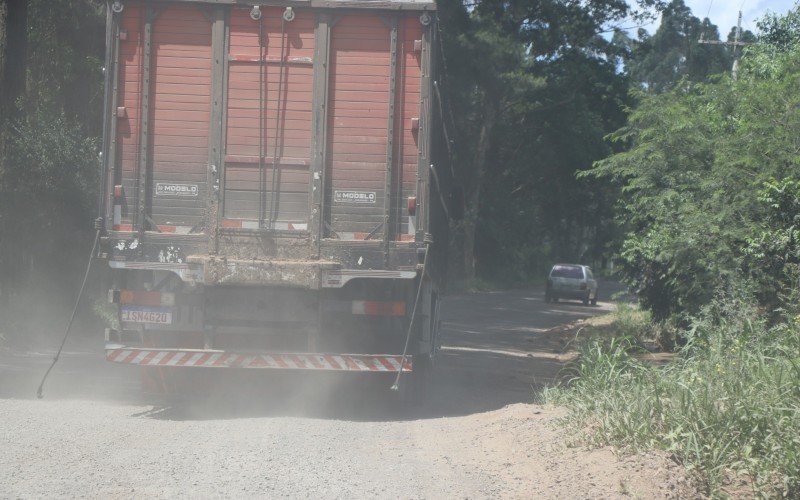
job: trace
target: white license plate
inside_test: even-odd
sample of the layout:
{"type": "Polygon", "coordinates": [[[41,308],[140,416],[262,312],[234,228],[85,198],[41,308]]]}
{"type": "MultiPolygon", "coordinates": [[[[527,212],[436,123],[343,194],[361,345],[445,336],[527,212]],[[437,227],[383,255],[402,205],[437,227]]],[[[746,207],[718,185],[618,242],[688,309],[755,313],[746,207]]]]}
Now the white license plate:
{"type": "Polygon", "coordinates": [[[147,307],[135,306],[137,307],[123,306],[121,310],[121,322],[155,324],[172,324],[172,314],[171,310],[166,308],[147,307]]]}

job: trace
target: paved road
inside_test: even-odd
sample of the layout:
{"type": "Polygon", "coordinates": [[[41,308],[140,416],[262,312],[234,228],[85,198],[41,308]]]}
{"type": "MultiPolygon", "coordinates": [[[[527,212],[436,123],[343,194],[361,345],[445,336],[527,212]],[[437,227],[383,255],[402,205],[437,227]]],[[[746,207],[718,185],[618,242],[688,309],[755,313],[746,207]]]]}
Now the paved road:
{"type": "Polygon", "coordinates": [[[568,440],[553,422],[561,412],[532,404],[537,388],[553,378],[561,367],[558,357],[562,347],[545,332],[551,327],[611,310],[608,303],[586,308],[578,303],[545,304],[540,290],[469,294],[448,298],[443,309],[443,347],[430,402],[409,412],[390,403],[385,385],[366,387],[362,377],[272,377],[256,389],[249,378],[218,389],[211,400],[154,405],[140,398],[135,368],[106,364],[98,350],[69,348],[52,375],[43,402],[31,398],[49,359],[46,353],[4,353],[0,361],[0,497],[104,496],[267,497],[508,497],[619,496],[626,490],[650,496],[668,496],[675,491],[675,472],[661,457],[619,459],[608,450],[589,451],[567,446],[568,440]]]}

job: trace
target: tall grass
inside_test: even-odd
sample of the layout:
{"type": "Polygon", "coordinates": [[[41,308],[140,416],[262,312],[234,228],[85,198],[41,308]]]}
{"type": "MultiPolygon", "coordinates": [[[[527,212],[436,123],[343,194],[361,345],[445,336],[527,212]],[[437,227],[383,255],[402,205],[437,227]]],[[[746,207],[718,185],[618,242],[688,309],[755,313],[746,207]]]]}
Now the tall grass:
{"type": "Polygon", "coordinates": [[[716,496],[727,479],[739,474],[758,494],[800,497],[800,326],[797,317],[790,317],[776,326],[769,326],[754,308],[741,300],[725,299],[716,302],[695,319],[688,343],[674,361],[665,366],[654,366],[636,354],[636,343],[628,336],[607,340],[595,340],[583,347],[581,356],[570,369],[572,376],[564,386],[549,389],[544,392],[544,401],[570,407],[569,423],[582,429],[591,443],[627,445],[637,449],[659,448],[673,453],[705,481],[709,493],[716,496]]]}

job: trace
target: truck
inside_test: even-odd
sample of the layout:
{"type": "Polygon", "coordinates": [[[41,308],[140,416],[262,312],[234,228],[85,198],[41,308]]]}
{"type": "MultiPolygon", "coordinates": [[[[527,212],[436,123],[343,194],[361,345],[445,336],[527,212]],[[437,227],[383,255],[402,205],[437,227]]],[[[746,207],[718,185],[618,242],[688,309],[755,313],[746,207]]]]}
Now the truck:
{"type": "Polygon", "coordinates": [[[112,0],[107,7],[104,129],[98,255],[111,267],[109,298],[118,313],[115,328],[106,330],[107,361],[140,366],[151,386],[174,390],[176,381],[215,369],[350,372],[401,380],[402,392],[415,399],[429,383],[439,345],[440,297],[446,280],[448,219],[445,195],[448,178],[440,123],[442,104],[436,70],[441,53],[435,3],[428,0],[265,0],[257,3],[232,0],[112,0]]]}

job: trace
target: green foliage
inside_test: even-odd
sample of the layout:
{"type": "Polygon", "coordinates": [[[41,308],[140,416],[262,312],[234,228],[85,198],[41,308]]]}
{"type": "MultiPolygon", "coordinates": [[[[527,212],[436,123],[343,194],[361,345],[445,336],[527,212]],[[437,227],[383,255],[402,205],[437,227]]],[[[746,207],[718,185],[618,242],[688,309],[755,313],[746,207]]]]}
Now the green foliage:
{"type": "MultiPolygon", "coordinates": [[[[22,273],[36,265],[49,277],[60,276],[57,269],[74,256],[82,260],[85,252],[75,235],[88,227],[96,208],[99,165],[97,140],[87,136],[81,126],[63,115],[52,116],[49,112],[40,109],[14,125],[8,165],[0,182],[0,222],[6,234],[14,234],[14,238],[3,240],[3,256],[6,260],[5,278],[11,282],[23,279],[22,273]]],[[[71,274],[67,273],[63,277],[71,280],[71,274]]]]}
{"type": "Polygon", "coordinates": [[[119,322],[119,313],[117,305],[109,303],[107,297],[98,297],[92,304],[92,309],[95,315],[103,322],[105,326],[114,330],[119,330],[120,327],[119,322]]]}
{"type": "Polygon", "coordinates": [[[543,396],[548,403],[566,405],[571,411],[568,424],[586,432],[585,438],[596,445],[621,444],[637,449],[659,448],[675,454],[704,480],[712,496],[722,495],[720,488],[726,478],[738,473],[746,474],[759,494],[795,496],[800,493],[800,328],[795,318],[788,316],[776,326],[769,327],[767,319],[757,314],[757,308],[739,296],[719,296],[692,321],[692,335],[689,343],[674,362],[662,367],[653,366],[640,356],[628,336],[590,343],[572,368],[573,375],[567,386],[548,389],[543,396]]]}
{"type": "Polygon", "coordinates": [[[757,25],[760,32],[760,38],[761,42],[779,51],[787,50],[796,46],[800,40],[800,6],[796,5],[793,9],[782,15],[771,13],[766,15],[758,21],[757,25]]]}
{"type": "Polygon", "coordinates": [[[684,0],[672,0],[663,10],[661,22],[656,32],[652,36],[643,29],[639,30],[637,39],[631,39],[623,32],[616,33],[617,43],[627,48],[621,53],[626,70],[632,79],[650,92],[658,93],[671,89],[684,78],[694,82],[707,81],[710,76],[723,73],[731,67],[732,59],[727,47],[716,44],[700,44],[699,40],[712,41],[719,41],[719,30],[707,19],[701,20],[692,15],[691,9],[685,5],[684,0]]]}
{"type": "Polygon", "coordinates": [[[14,70],[24,74],[24,88],[14,107],[16,112],[1,116],[0,173],[0,232],[15,238],[0,238],[0,296],[14,289],[18,291],[38,277],[46,276],[51,284],[73,280],[70,263],[84,260],[86,239],[75,235],[91,228],[91,221],[96,213],[99,136],[101,132],[102,86],[102,62],[104,42],[104,3],[93,0],[31,0],[26,4],[25,33],[27,50],[21,51],[20,66],[14,70]]]}
{"type": "Polygon", "coordinates": [[[78,122],[86,133],[96,137],[102,134],[101,121],[103,86],[102,70],[104,53],[105,14],[105,3],[97,0],[30,0],[28,4],[27,90],[23,102],[26,114],[34,114],[46,109],[55,115],[63,113],[71,120],[78,122]]]}
{"type": "Polygon", "coordinates": [[[454,119],[444,118],[454,140],[453,176],[458,185],[450,197],[457,245],[450,262],[463,262],[468,281],[470,267],[476,267],[482,278],[503,283],[527,281],[541,277],[553,260],[577,260],[601,265],[616,235],[610,208],[617,191],[608,183],[578,181],[573,174],[613,151],[602,137],[624,124],[626,107],[631,104],[628,79],[619,73],[613,56],[619,49],[599,34],[611,23],[620,21],[633,12],[627,2],[616,0],[595,0],[588,2],[565,2],[554,0],[517,0],[510,2],[483,0],[467,5],[459,1],[438,2],[444,45],[444,86],[454,119]]]}
{"type": "Polygon", "coordinates": [[[800,181],[792,179],[785,179],[780,181],[768,181],[760,192],[758,198],[764,209],[765,214],[759,226],[751,237],[747,238],[747,244],[744,249],[744,269],[757,285],[757,292],[762,303],[773,309],[780,307],[782,295],[791,294],[796,287],[800,273],[800,181]]]}
{"type": "Polygon", "coordinates": [[[766,228],[768,209],[759,200],[759,189],[772,179],[786,179],[797,173],[797,139],[800,129],[800,50],[790,50],[779,60],[779,67],[764,68],[761,58],[745,59],[738,82],[724,77],[713,83],[693,83],[685,81],[672,90],[659,95],[642,96],[639,106],[632,112],[628,124],[610,137],[628,149],[596,163],[583,177],[612,179],[622,185],[621,218],[628,230],[622,245],[621,261],[624,278],[640,293],[643,304],[660,320],[673,315],[696,314],[702,305],[709,302],[715,289],[738,286],[748,275],[744,261],[748,241],[758,237],[766,228]]]}

